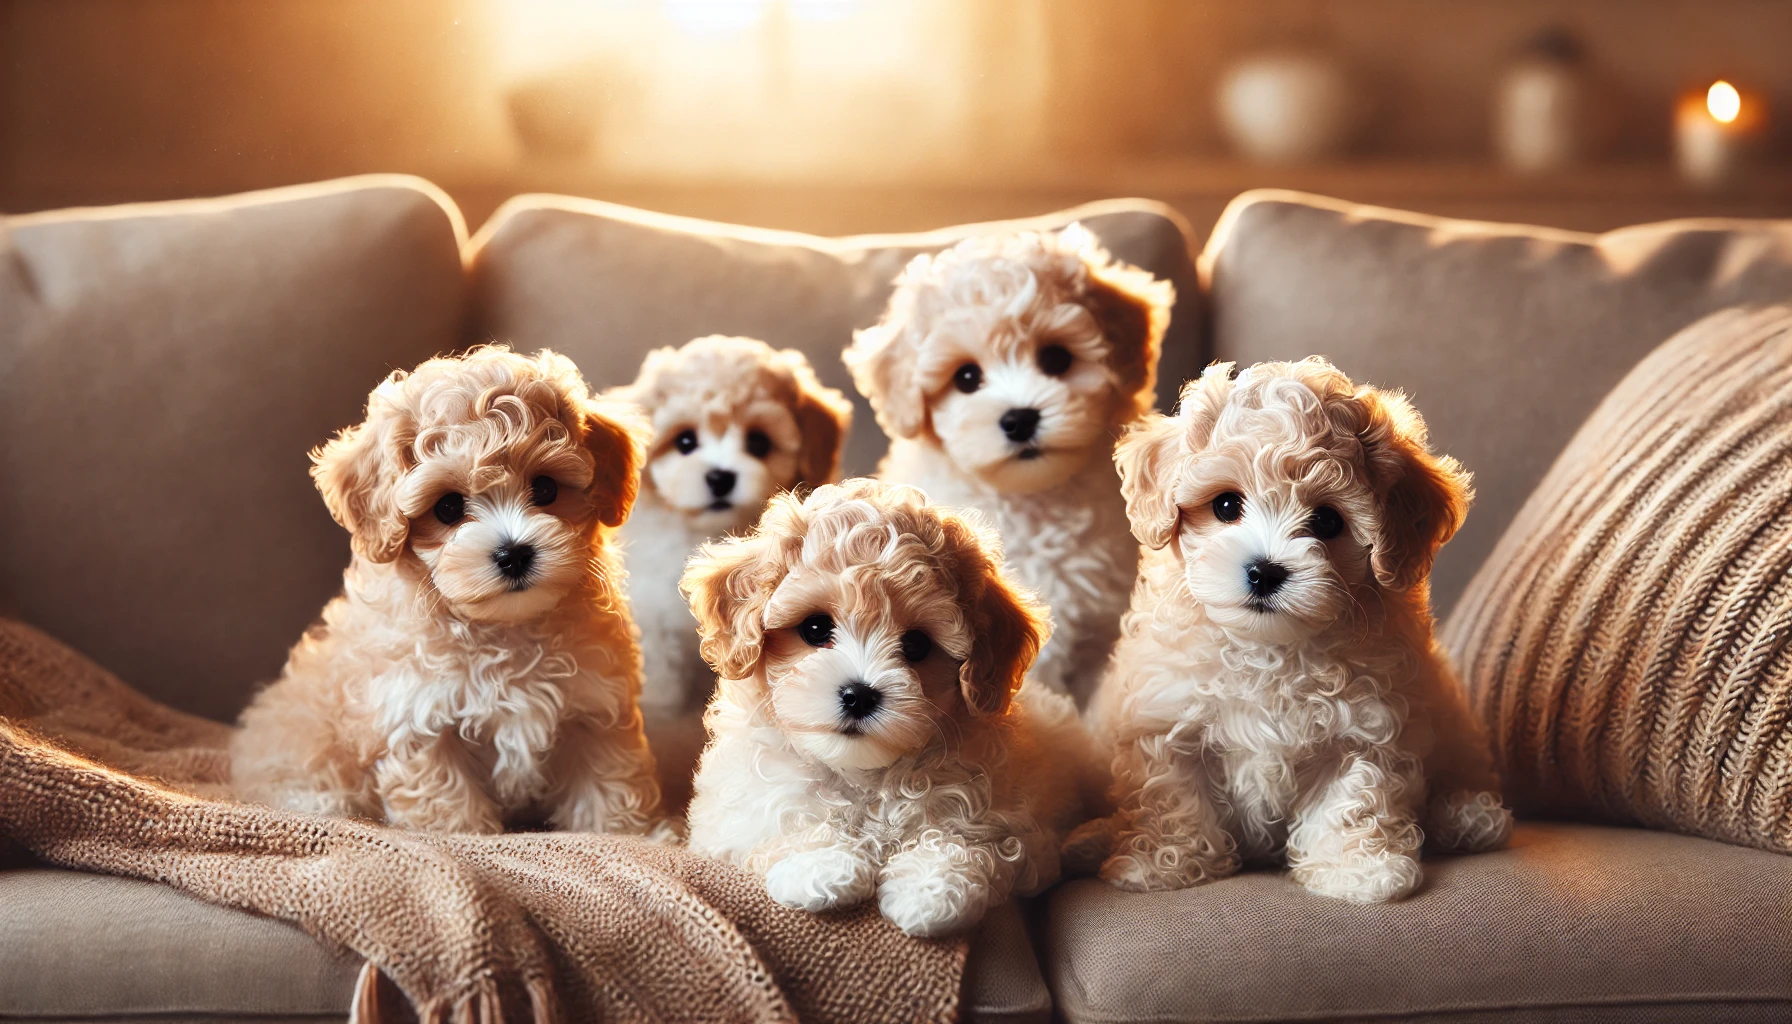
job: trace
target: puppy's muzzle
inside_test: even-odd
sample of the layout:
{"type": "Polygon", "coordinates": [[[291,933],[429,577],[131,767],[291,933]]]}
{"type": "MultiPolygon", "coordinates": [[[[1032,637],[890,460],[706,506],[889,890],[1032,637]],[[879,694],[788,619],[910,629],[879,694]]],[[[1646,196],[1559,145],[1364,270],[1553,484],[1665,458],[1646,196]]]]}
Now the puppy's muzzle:
{"type": "Polygon", "coordinates": [[[1250,564],[1245,571],[1246,582],[1254,599],[1261,601],[1269,598],[1279,591],[1290,575],[1287,568],[1276,562],[1265,560],[1259,560],[1250,564]]]}
{"type": "Polygon", "coordinates": [[[873,687],[861,681],[853,681],[842,686],[839,691],[839,702],[842,715],[848,722],[847,732],[855,731],[856,724],[872,716],[882,706],[883,694],[873,687]]]}
{"type": "Polygon", "coordinates": [[[526,578],[534,564],[536,553],[534,546],[527,544],[506,544],[496,549],[493,553],[492,558],[501,575],[514,582],[521,581],[526,578]]]}

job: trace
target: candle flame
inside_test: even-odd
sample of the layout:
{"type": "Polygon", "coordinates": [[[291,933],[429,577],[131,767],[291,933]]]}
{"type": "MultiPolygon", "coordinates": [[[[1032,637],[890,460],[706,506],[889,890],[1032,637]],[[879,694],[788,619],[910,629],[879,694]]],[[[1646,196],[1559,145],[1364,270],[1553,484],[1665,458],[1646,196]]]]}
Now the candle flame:
{"type": "Polygon", "coordinates": [[[1741,113],[1741,98],[1737,89],[1726,81],[1720,80],[1711,85],[1707,93],[1707,107],[1713,118],[1722,123],[1733,123],[1741,113]]]}

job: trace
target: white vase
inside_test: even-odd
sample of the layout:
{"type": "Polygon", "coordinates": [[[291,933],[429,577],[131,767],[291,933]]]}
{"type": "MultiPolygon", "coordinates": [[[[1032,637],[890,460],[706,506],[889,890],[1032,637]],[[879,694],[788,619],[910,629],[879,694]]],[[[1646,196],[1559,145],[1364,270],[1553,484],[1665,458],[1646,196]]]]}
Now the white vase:
{"type": "Polygon", "coordinates": [[[1262,52],[1239,60],[1223,77],[1218,94],[1218,114],[1234,147],[1250,161],[1281,165],[1317,162],[1340,154],[1352,140],[1360,119],[1362,105],[1352,78],[1337,58],[1321,50],[1293,49],[1262,52]]]}
{"type": "Polygon", "coordinates": [[[1495,151],[1506,166],[1523,173],[1540,173],[1561,169],[1582,160],[1587,154],[1590,123],[1590,90],[1579,43],[1562,29],[1549,29],[1535,37],[1501,75],[1494,90],[1493,126],[1495,151]]]}

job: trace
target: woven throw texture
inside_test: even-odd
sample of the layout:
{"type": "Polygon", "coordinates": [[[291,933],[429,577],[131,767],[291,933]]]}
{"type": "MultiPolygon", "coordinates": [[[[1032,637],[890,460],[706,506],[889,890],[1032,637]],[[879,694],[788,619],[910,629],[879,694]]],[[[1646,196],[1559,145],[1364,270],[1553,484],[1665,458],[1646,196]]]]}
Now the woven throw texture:
{"type": "Polygon", "coordinates": [[[1792,483],[1792,306],[1715,313],[1662,344],[1609,394],[1558,459],[1471,585],[1443,634],[1489,728],[1509,797],[1522,812],[1631,821],[1792,854],[1792,483]]]}
{"type": "Polygon", "coordinates": [[[759,878],[688,851],[627,838],[580,834],[434,835],[224,801],[228,728],[155,704],[86,659],[28,626],[0,618],[0,835],[53,865],[158,881],[207,900],[295,922],[316,937],[361,954],[369,963],[354,1009],[357,1024],[414,1018],[425,1024],[465,1024],[704,1021],[750,1024],[940,1022],[957,1019],[967,941],[909,939],[868,906],[827,916],[786,909],[771,902],[759,878]]]}

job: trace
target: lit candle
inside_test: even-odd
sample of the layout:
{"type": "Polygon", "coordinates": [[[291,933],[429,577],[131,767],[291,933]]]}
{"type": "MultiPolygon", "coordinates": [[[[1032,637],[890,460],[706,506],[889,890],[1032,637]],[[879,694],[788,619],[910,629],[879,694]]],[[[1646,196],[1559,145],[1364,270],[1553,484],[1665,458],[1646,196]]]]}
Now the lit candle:
{"type": "Polygon", "coordinates": [[[1733,179],[1745,164],[1748,154],[1765,123],[1764,103],[1757,97],[1744,94],[1728,81],[1718,80],[1703,93],[1683,96],[1677,105],[1675,122],[1677,163],[1682,177],[1701,187],[1715,187],[1733,179]]]}

